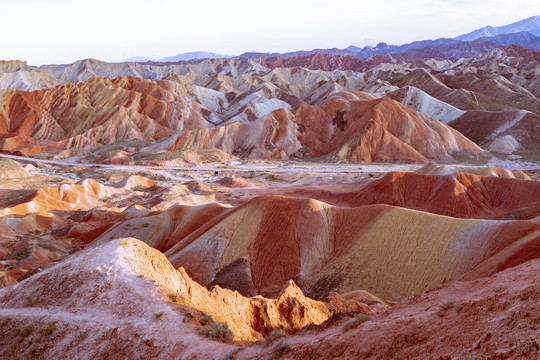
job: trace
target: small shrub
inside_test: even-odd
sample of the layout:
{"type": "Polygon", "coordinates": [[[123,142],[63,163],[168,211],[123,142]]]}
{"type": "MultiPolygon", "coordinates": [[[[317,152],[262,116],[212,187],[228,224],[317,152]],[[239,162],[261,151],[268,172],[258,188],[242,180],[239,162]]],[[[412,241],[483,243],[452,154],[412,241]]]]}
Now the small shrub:
{"type": "Polygon", "coordinates": [[[32,307],[37,305],[42,302],[41,301],[39,297],[32,297],[28,302],[28,306],[32,306],[32,307]]]}
{"type": "Polygon", "coordinates": [[[171,301],[172,301],[176,303],[182,303],[186,302],[189,298],[188,294],[187,294],[183,292],[176,292],[178,293],[172,294],[170,295],[171,301]]]}
{"type": "Polygon", "coordinates": [[[456,301],[453,300],[449,301],[445,303],[440,306],[443,310],[447,310],[452,308],[454,306],[455,302],[456,301]]]}
{"type": "Polygon", "coordinates": [[[232,351],[223,358],[222,360],[231,360],[235,359],[237,354],[244,348],[240,347],[232,351]]]}
{"type": "Polygon", "coordinates": [[[129,245],[129,243],[127,240],[125,241],[120,242],[120,245],[125,246],[129,245]]]}
{"type": "Polygon", "coordinates": [[[37,354],[37,349],[35,347],[31,346],[27,351],[28,354],[33,356],[37,354]]]}
{"type": "Polygon", "coordinates": [[[461,304],[457,304],[455,307],[456,313],[459,313],[457,314],[461,313],[462,309],[463,311],[464,305],[465,304],[459,303],[461,304]]]}
{"type": "Polygon", "coordinates": [[[269,346],[270,344],[278,339],[283,337],[286,336],[286,332],[281,329],[276,329],[271,332],[268,335],[263,341],[264,346],[269,346]]]}
{"type": "Polygon", "coordinates": [[[16,329],[16,333],[20,336],[24,338],[29,336],[33,331],[34,329],[33,325],[29,325],[25,326],[20,326],[16,329]]]}
{"type": "Polygon", "coordinates": [[[344,324],[343,328],[344,332],[357,327],[361,324],[365,322],[370,320],[370,315],[369,315],[361,313],[356,315],[354,319],[351,320],[344,324]]]}
{"type": "Polygon", "coordinates": [[[56,321],[51,321],[44,325],[41,330],[42,334],[46,336],[51,334],[55,329],[55,327],[56,321]]]}
{"type": "Polygon", "coordinates": [[[505,288],[506,287],[502,286],[500,287],[499,287],[495,289],[494,290],[495,293],[498,293],[505,289],[505,288]]]}
{"type": "Polygon", "coordinates": [[[202,328],[199,333],[204,336],[214,339],[225,340],[233,338],[233,334],[226,323],[214,322],[210,322],[202,328]]]}
{"type": "Polygon", "coordinates": [[[157,312],[153,313],[153,317],[156,319],[158,319],[162,317],[163,316],[163,312],[159,311],[161,312],[157,312]]]}
{"type": "Polygon", "coordinates": [[[11,254],[4,259],[14,259],[20,261],[21,261],[30,257],[32,248],[31,246],[27,245],[28,246],[24,246],[17,249],[11,254]]]}
{"type": "Polygon", "coordinates": [[[177,198],[177,196],[171,193],[167,192],[168,193],[162,193],[161,195],[161,199],[164,201],[169,201],[173,200],[177,198]]]}
{"type": "Polygon", "coordinates": [[[275,175],[273,174],[269,174],[265,176],[266,180],[274,182],[279,182],[283,180],[279,178],[275,175]]]}
{"type": "Polygon", "coordinates": [[[446,313],[447,311],[453,307],[454,307],[455,302],[456,301],[452,300],[441,305],[440,304],[436,313],[439,317],[443,317],[446,313]]]}
{"type": "Polygon", "coordinates": [[[209,323],[213,322],[213,318],[210,315],[206,314],[201,318],[200,323],[202,324],[200,325],[205,325],[209,323]]]}
{"type": "Polygon", "coordinates": [[[275,347],[273,353],[273,358],[277,358],[281,357],[286,354],[292,349],[290,345],[288,344],[282,344],[275,347]]]}

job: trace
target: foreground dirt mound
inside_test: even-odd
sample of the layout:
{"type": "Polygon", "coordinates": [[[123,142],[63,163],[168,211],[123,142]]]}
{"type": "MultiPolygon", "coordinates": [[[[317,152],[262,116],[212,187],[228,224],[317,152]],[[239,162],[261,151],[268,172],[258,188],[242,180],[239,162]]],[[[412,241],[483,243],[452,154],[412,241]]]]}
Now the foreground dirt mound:
{"type": "Polygon", "coordinates": [[[175,270],[162,253],[135,239],[120,239],[78,253],[58,264],[18,284],[0,290],[0,317],[3,330],[0,336],[0,353],[3,359],[17,357],[28,351],[43,358],[69,359],[74,358],[88,359],[109,357],[116,358],[167,358],[217,358],[220,353],[226,352],[230,345],[215,344],[195,334],[201,329],[202,311],[212,317],[203,320],[207,323],[224,322],[232,332],[230,339],[254,341],[279,328],[291,333],[308,324],[321,323],[330,317],[330,311],[325,304],[305,298],[300,290],[291,282],[276,301],[259,297],[248,299],[235,292],[217,287],[210,291],[191,280],[183,270],[175,270]],[[48,323],[52,329],[48,334],[44,329],[48,323]]]}
{"type": "Polygon", "coordinates": [[[333,319],[319,328],[312,328],[292,337],[281,340],[270,348],[253,345],[238,353],[236,359],[418,359],[450,359],[454,358],[473,359],[538,359],[540,355],[540,341],[539,332],[540,314],[537,310],[540,293],[540,260],[537,259],[499,273],[491,277],[468,282],[451,282],[439,289],[401,302],[386,313],[356,320],[345,317],[333,319]]]}
{"type": "Polygon", "coordinates": [[[283,285],[292,278],[310,297],[319,298],[331,291],[346,292],[363,289],[386,300],[396,300],[434,288],[451,279],[458,279],[479,268],[474,276],[486,276],[506,267],[540,256],[537,245],[540,240],[540,224],[532,221],[494,221],[458,219],[383,205],[375,205],[352,208],[335,207],[315,200],[277,196],[261,196],[235,208],[223,212],[213,220],[179,241],[165,253],[175,267],[183,267],[198,282],[205,285],[219,284],[250,296],[260,294],[271,297],[277,297],[283,285]]]}
{"type": "Polygon", "coordinates": [[[133,240],[126,240],[125,246],[118,241],[78,253],[66,260],[22,282],[0,290],[0,315],[2,327],[0,334],[0,358],[23,358],[31,354],[40,358],[71,359],[85,359],[108,358],[113,359],[166,357],[171,358],[218,358],[223,351],[224,345],[210,341],[195,334],[200,326],[189,319],[180,307],[166,300],[166,294],[148,279],[148,269],[133,265],[135,256],[139,262],[150,261],[149,266],[164,267],[166,263],[156,256],[157,251],[145,253],[146,247],[133,240]]]}

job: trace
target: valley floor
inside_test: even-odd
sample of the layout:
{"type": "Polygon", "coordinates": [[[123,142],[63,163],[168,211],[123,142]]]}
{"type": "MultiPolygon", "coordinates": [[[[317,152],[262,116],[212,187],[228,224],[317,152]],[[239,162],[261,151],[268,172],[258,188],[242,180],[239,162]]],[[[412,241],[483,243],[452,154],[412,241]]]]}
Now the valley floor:
{"type": "Polygon", "coordinates": [[[214,359],[409,358],[538,358],[539,319],[534,309],[538,306],[540,241],[540,167],[533,162],[500,161],[472,164],[334,164],[319,162],[234,161],[187,166],[103,165],[2,155],[0,189],[0,280],[4,288],[0,288],[0,354],[6,358],[51,358],[70,358],[80,351],[87,358],[210,358],[214,359]],[[231,328],[232,337],[204,334],[208,321],[231,328]],[[77,290],[85,281],[93,286],[77,290]]]}

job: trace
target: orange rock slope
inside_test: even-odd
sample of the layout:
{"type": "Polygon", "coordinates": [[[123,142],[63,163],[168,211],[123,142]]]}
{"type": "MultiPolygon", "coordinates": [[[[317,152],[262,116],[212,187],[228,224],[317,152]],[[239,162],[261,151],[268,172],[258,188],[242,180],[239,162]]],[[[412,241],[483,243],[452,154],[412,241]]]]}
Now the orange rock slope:
{"type": "Polygon", "coordinates": [[[112,79],[96,77],[85,82],[60,86],[47,90],[28,92],[11,90],[2,93],[3,111],[0,112],[0,129],[4,138],[2,149],[9,151],[19,151],[26,154],[58,151],[67,148],[96,148],[100,145],[127,140],[152,141],[162,139],[182,130],[208,126],[202,116],[190,108],[186,100],[172,92],[172,84],[166,81],[154,82],[131,77],[112,79]]]}
{"type": "Polygon", "coordinates": [[[393,100],[382,99],[350,101],[340,97],[334,97],[321,106],[301,106],[296,116],[300,134],[299,139],[306,148],[307,157],[317,157],[330,154],[335,158],[366,162],[379,161],[414,161],[423,162],[428,159],[441,158],[449,158],[459,153],[465,153],[478,156],[484,152],[476,145],[453,129],[425,115],[410,109],[393,100]]]}
{"type": "Polygon", "coordinates": [[[425,162],[429,159],[450,159],[454,156],[466,154],[475,157],[485,154],[483,150],[453,129],[427,116],[410,109],[390,99],[375,99],[371,96],[357,92],[345,92],[334,95],[331,99],[319,106],[304,105],[300,107],[294,116],[288,111],[276,110],[263,120],[259,121],[260,125],[236,123],[216,128],[197,129],[165,140],[148,149],[172,150],[196,148],[204,146],[215,147],[242,157],[269,158],[285,159],[289,157],[295,157],[343,159],[369,163],[374,161],[391,162],[425,162]]]}

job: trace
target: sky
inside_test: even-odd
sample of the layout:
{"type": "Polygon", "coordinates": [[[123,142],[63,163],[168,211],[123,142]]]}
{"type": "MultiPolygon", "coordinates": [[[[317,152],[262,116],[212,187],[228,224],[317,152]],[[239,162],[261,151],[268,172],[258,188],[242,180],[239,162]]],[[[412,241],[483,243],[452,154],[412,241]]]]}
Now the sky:
{"type": "Polygon", "coordinates": [[[454,37],[488,25],[501,26],[535,15],[540,15],[540,0],[410,0],[369,0],[273,0],[269,1],[245,0],[214,1],[194,0],[187,1],[161,0],[0,0],[0,60],[25,60],[32,65],[68,63],[87,58],[94,58],[106,61],[118,61],[135,56],[158,58],[194,51],[205,51],[234,55],[249,51],[268,52],[282,52],[323,48],[344,48],[352,44],[359,46],[381,42],[397,45],[417,40],[454,37]]]}

